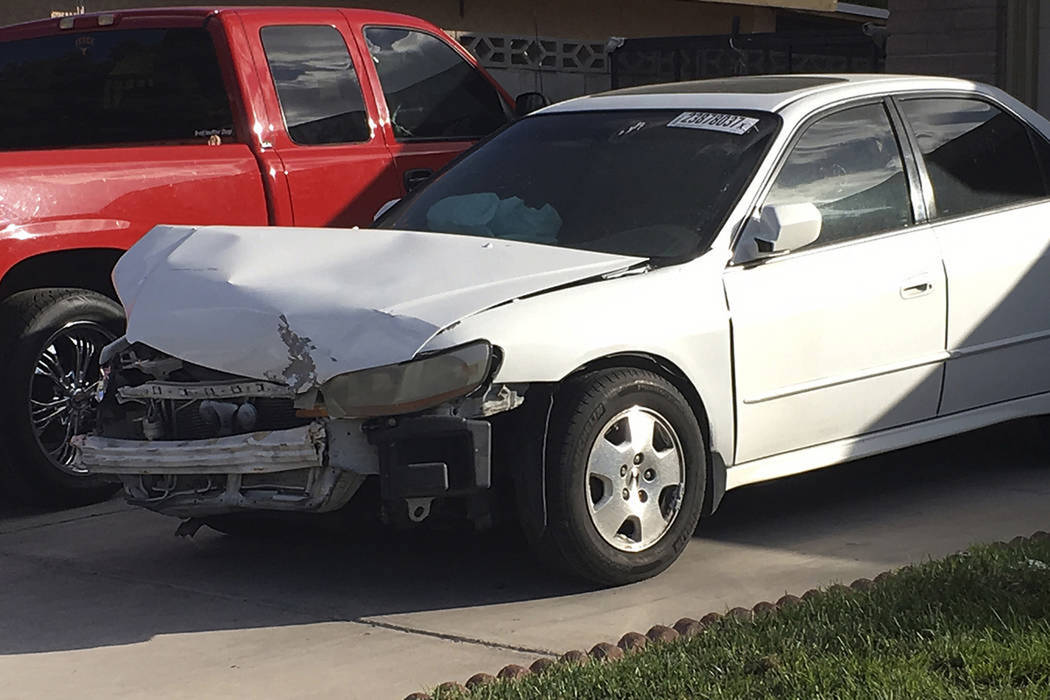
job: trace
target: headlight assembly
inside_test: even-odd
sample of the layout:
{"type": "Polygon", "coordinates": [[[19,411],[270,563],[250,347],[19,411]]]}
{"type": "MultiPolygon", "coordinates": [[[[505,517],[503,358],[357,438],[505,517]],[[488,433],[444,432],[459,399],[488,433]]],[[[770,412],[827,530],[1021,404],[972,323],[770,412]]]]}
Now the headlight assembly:
{"type": "Polygon", "coordinates": [[[336,376],[324,383],[320,388],[329,416],[368,417],[410,413],[439,405],[449,400],[470,394],[477,389],[488,379],[493,360],[492,346],[487,341],[480,341],[404,363],[373,368],[336,376]]]}

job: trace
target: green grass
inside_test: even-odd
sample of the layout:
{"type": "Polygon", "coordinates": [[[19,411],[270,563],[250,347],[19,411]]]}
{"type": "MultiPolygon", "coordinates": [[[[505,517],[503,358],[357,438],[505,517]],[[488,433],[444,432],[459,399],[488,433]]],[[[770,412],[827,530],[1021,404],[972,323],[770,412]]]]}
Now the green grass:
{"type": "Polygon", "coordinates": [[[964,554],[905,568],[866,591],[835,590],[752,621],[724,618],[693,638],[652,645],[617,662],[589,661],[581,665],[558,664],[544,673],[478,687],[465,694],[437,690],[433,698],[860,698],[1050,698],[1050,537],[1009,545],[975,547],[964,554]]]}

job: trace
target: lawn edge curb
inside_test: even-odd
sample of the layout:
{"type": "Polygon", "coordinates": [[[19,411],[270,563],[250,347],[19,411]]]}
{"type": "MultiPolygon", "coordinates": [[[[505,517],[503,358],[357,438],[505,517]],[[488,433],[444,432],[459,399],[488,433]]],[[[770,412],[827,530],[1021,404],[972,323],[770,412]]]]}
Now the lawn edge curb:
{"type": "MultiPolygon", "coordinates": [[[[730,617],[749,622],[760,616],[776,614],[782,608],[809,603],[828,591],[847,595],[870,590],[884,583],[910,565],[905,565],[894,569],[886,570],[871,578],[858,578],[848,586],[836,582],[824,588],[811,588],[799,596],[785,594],[774,603],[763,601],[754,604],[751,608],[735,607],[723,613],[711,611],[698,619],[682,617],[671,626],[655,624],[644,634],[637,632],[626,632],[615,645],[605,640],[594,644],[588,652],[576,649],[565,652],[559,658],[539,657],[527,667],[515,664],[507,664],[495,675],[483,672],[475,673],[463,683],[452,681],[442,683],[433,690],[440,693],[456,691],[467,694],[474,688],[503,680],[520,678],[532,674],[541,674],[558,665],[580,664],[590,660],[597,662],[617,661],[650,645],[668,643],[683,638],[695,637],[711,627],[721,619],[730,617]]],[[[1019,536],[1007,542],[1000,541],[989,543],[989,547],[1013,547],[1029,542],[1050,539],[1050,533],[1040,530],[1027,537],[1019,536]]],[[[433,700],[433,693],[416,692],[405,696],[405,700],[433,700]]],[[[947,555],[943,558],[959,555],[962,551],[947,555]]]]}

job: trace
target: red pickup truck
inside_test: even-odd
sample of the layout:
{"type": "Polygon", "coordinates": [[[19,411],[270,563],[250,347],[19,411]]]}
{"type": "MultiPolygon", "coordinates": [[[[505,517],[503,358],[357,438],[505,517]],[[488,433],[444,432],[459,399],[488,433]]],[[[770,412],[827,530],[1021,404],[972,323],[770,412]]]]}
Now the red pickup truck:
{"type": "Polygon", "coordinates": [[[75,471],[69,438],[92,427],[100,348],[122,333],[123,315],[109,279],[119,255],[156,224],[330,226],[367,225],[384,203],[403,194],[482,137],[504,126],[514,115],[515,103],[458,44],[432,25],[416,18],[384,12],[333,8],[170,8],[80,15],[0,28],[0,383],[0,490],[29,501],[72,504],[105,497],[111,487],[75,471]]]}

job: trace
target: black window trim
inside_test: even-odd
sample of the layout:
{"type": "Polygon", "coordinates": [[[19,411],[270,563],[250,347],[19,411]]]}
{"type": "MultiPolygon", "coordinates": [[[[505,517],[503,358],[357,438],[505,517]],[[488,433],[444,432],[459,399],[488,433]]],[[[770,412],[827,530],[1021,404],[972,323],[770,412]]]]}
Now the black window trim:
{"type": "Polygon", "coordinates": [[[379,131],[374,126],[368,99],[365,93],[365,85],[362,81],[360,67],[355,59],[354,52],[345,35],[336,24],[329,22],[320,22],[309,24],[267,24],[259,27],[259,43],[269,82],[273,88],[285,135],[295,148],[319,149],[343,148],[375,144],[379,131]],[[335,30],[347,49],[348,56],[356,77],[369,130],[369,138],[361,141],[349,141],[314,144],[301,143],[293,137],[286,117],[278,86],[268,57],[262,33],[267,28],[299,28],[301,27],[329,27],[335,30]]]}
{"type": "MultiPolygon", "coordinates": [[[[514,121],[513,110],[499,86],[484,72],[479,63],[470,61],[473,57],[457,44],[451,44],[448,40],[428,29],[411,26],[381,23],[361,25],[361,37],[365,44],[363,49],[368,58],[372,58],[368,45],[367,29],[388,29],[419,32],[430,36],[448,47],[462,60],[474,69],[496,92],[508,122],[493,133],[497,133],[514,121]]],[[[394,132],[394,138],[397,143],[476,143],[488,138],[491,134],[468,137],[418,137],[400,138],[394,132]]],[[[382,81],[373,62],[370,67],[375,73],[375,78],[389,119],[390,111],[382,81]]]]}
{"type": "Polygon", "coordinates": [[[730,247],[731,257],[728,267],[754,267],[800,256],[813,254],[908,233],[927,223],[927,219],[916,216],[925,208],[923,199],[916,201],[916,196],[921,196],[921,177],[913,144],[905,140],[900,126],[894,118],[894,108],[888,95],[869,95],[864,97],[851,98],[827,105],[813,112],[800,122],[777,157],[777,161],[767,175],[742,221],[734,233],[730,247]],[[904,227],[818,246],[809,246],[782,255],[766,256],[744,261],[735,260],[736,247],[740,244],[747,225],[765,201],[776,180],[798,142],[813,124],[825,118],[850,109],[868,105],[882,105],[886,112],[894,139],[897,144],[906,178],[909,198],[909,209],[912,213],[912,223],[904,227]]]}
{"type": "Polygon", "coordinates": [[[1050,201],[1050,175],[1047,171],[1047,166],[1038,157],[1033,140],[1036,136],[1043,138],[1044,142],[1050,148],[1050,139],[1026,119],[1009,106],[985,93],[948,90],[897,92],[888,98],[899,112],[913,151],[919,163],[924,196],[928,203],[928,222],[933,225],[962,221],[967,219],[991,215],[1050,201]],[[955,215],[938,217],[935,194],[917,138],[911,125],[906,118],[900,103],[921,99],[962,99],[985,103],[1012,117],[1026,128],[1030,145],[1036,158],[1048,193],[1042,197],[1033,198],[985,209],[955,215]]]}

